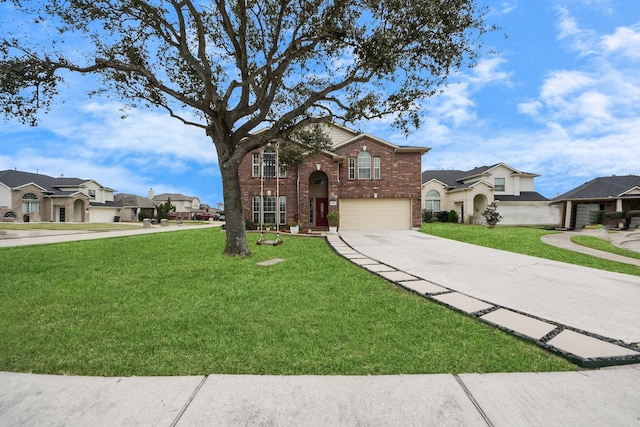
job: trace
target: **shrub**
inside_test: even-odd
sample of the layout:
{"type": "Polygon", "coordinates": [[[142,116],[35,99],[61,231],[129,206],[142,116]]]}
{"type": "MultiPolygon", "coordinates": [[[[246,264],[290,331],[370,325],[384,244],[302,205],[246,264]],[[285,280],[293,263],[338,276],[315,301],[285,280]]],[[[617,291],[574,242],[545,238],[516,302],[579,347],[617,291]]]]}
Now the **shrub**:
{"type": "Polygon", "coordinates": [[[448,222],[448,216],[450,214],[446,211],[440,211],[436,213],[434,213],[434,214],[437,221],[442,222],[448,222]]]}
{"type": "Polygon", "coordinates": [[[485,218],[488,228],[494,228],[497,223],[503,218],[497,211],[497,205],[493,202],[480,214],[485,218]]]}
{"type": "Polygon", "coordinates": [[[423,209],[422,212],[422,220],[423,222],[427,222],[429,223],[434,221],[434,211],[425,209],[423,209]]]}
{"type": "Polygon", "coordinates": [[[459,219],[459,217],[456,211],[454,210],[452,210],[448,212],[448,216],[447,221],[453,223],[458,223],[459,219]]]}

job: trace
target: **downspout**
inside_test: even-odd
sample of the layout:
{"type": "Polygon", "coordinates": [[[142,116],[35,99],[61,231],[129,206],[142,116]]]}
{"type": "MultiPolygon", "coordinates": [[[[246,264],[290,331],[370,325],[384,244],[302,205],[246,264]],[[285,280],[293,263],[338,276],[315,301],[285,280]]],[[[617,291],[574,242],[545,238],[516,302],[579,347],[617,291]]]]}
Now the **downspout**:
{"type": "Polygon", "coordinates": [[[297,203],[295,216],[297,217],[297,225],[299,225],[300,221],[300,172],[299,165],[295,168],[297,169],[296,190],[296,201],[297,203]]]}

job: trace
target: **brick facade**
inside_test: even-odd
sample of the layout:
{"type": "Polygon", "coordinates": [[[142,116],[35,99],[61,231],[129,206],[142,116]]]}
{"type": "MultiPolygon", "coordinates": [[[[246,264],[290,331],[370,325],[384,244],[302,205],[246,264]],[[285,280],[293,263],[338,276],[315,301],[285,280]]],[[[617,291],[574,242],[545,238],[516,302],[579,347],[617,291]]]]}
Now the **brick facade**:
{"type": "MultiPolygon", "coordinates": [[[[421,157],[429,149],[400,147],[363,135],[337,147],[331,152],[313,154],[297,167],[287,168],[286,177],[274,178],[262,179],[262,194],[266,195],[270,191],[272,196],[276,195],[276,184],[279,184],[279,196],[286,196],[286,224],[299,223],[301,227],[323,229],[325,225],[318,225],[318,212],[313,200],[328,199],[327,208],[328,212],[339,210],[340,198],[399,198],[412,200],[412,227],[421,226],[421,205],[420,201],[421,179],[421,157]],[[374,158],[380,158],[380,179],[373,179],[373,164],[372,167],[372,179],[349,179],[349,158],[357,158],[360,153],[365,150],[374,158]]],[[[255,152],[247,154],[240,167],[240,177],[243,201],[243,211],[245,219],[253,222],[253,197],[261,195],[261,178],[252,176],[252,160],[255,152]]]]}
{"type": "Polygon", "coordinates": [[[61,212],[60,208],[64,208],[65,222],[88,222],[89,218],[89,214],[86,210],[89,204],[88,199],[84,194],[78,194],[73,196],[63,197],[49,197],[42,193],[42,189],[34,185],[27,185],[11,193],[11,206],[0,206],[0,218],[4,221],[33,222],[61,222],[61,212]],[[37,211],[27,212],[23,212],[23,202],[37,203],[37,211]],[[27,194],[35,195],[35,199],[31,198],[24,199],[27,194]],[[11,212],[16,218],[11,218],[11,212]]]}

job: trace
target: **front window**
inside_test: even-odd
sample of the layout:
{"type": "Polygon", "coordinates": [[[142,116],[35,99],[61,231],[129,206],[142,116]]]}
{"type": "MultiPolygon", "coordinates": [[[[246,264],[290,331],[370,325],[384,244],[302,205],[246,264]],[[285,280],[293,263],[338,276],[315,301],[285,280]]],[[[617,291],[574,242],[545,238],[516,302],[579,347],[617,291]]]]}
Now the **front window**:
{"type": "Polygon", "coordinates": [[[92,189],[89,189],[88,192],[89,197],[95,199],[96,195],[96,191],[92,189]]]}
{"type": "Polygon", "coordinates": [[[34,212],[39,212],[39,204],[37,200],[37,196],[32,193],[28,193],[23,196],[22,201],[22,212],[26,214],[34,212]]]}
{"type": "Polygon", "coordinates": [[[426,194],[425,203],[425,210],[433,212],[437,212],[441,211],[441,206],[440,193],[435,190],[431,190],[426,194]]]}
{"type": "Polygon", "coordinates": [[[380,157],[374,157],[373,160],[373,171],[374,173],[373,178],[376,179],[380,179],[380,157]]]}
{"type": "Polygon", "coordinates": [[[350,180],[354,180],[356,177],[356,158],[354,157],[350,157],[348,160],[349,174],[349,178],[350,180]]]}
{"type": "MultiPolygon", "coordinates": [[[[280,196],[279,208],[279,212],[276,211],[277,203],[277,198],[274,196],[263,196],[262,215],[262,224],[275,224],[277,216],[279,215],[279,219],[278,224],[284,224],[286,221],[286,196],[280,196]]],[[[253,223],[260,224],[260,196],[253,196],[253,223]]]]}
{"type": "Polygon", "coordinates": [[[371,156],[369,152],[363,151],[358,156],[358,179],[371,179],[371,156]]]}
{"type": "Polygon", "coordinates": [[[494,181],[494,187],[495,191],[505,192],[505,178],[495,178],[494,181]]]}

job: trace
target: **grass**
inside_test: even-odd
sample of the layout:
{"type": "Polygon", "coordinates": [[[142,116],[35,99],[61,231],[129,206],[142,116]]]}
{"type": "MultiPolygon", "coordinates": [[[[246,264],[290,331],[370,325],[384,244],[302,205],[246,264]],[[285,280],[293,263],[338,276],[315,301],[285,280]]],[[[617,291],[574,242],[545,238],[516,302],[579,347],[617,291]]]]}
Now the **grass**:
{"type": "Polygon", "coordinates": [[[576,370],[575,366],[527,342],[403,290],[336,255],[322,239],[286,236],[283,246],[253,246],[251,258],[230,258],[223,255],[224,234],[213,228],[169,233],[1,249],[0,303],[0,370],[57,374],[125,376],[138,375],[271,374],[355,375],[576,370]],[[256,263],[278,256],[286,261],[267,268],[256,263]]]}
{"type": "Polygon", "coordinates": [[[571,241],[575,243],[583,246],[624,256],[637,259],[640,259],[640,253],[633,251],[624,249],[614,245],[600,238],[592,236],[572,236],[571,241]]]}
{"type": "Polygon", "coordinates": [[[485,226],[445,223],[434,223],[424,223],[420,231],[428,234],[483,246],[574,264],[609,271],[640,276],[640,269],[636,266],[612,261],[548,245],[541,241],[541,236],[556,232],[530,227],[498,226],[492,229],[485,226]]]}

